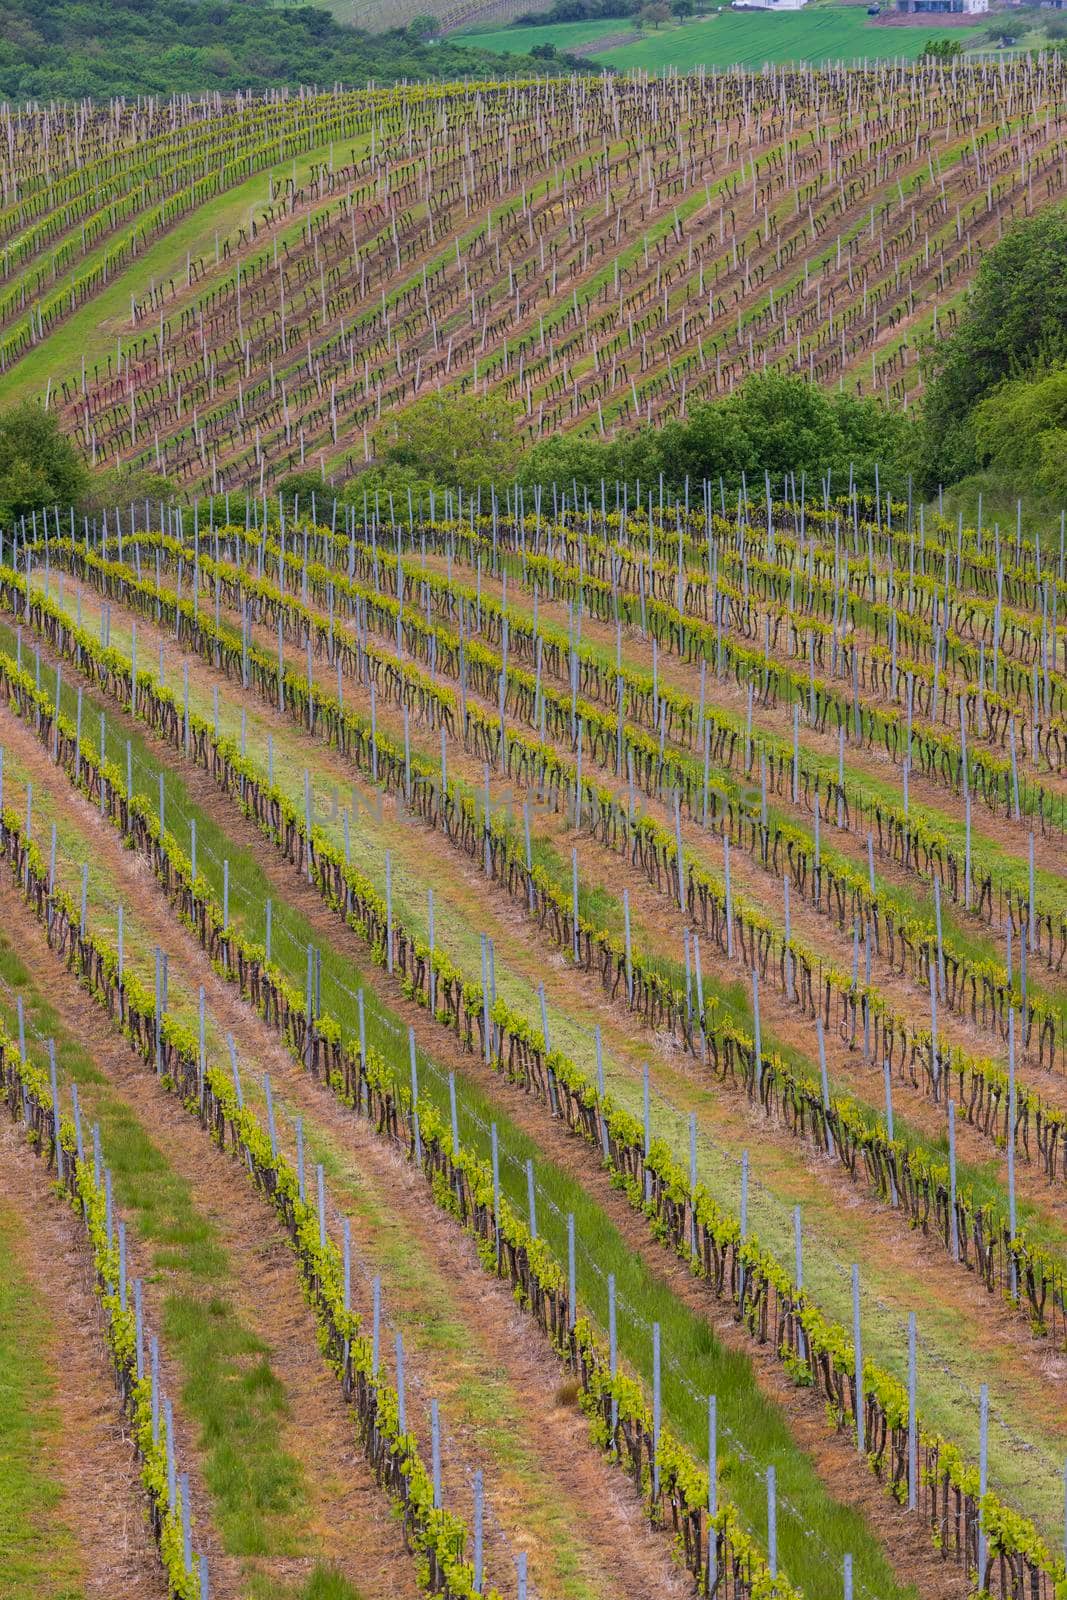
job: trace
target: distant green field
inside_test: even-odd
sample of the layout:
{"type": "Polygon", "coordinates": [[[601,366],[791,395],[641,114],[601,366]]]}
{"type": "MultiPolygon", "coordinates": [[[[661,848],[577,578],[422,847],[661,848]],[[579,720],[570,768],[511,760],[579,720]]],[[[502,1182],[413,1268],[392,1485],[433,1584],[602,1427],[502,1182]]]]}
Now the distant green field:
{"type": "MultiPolygon", "coordinates": [[[[912,26],[877,26],[860,7],[820,7],[798,13],[767,15],[726,11],[714,16],[648,31],[642,40],[594,54],[590,59],[624,70],[691,70],[700,66],[757,68],[766,62],[806,61],[811,63],[862,58],[917,58],[930,38],[943,37],[946,30],[935,23],[912,26]]],[[[464,42],[502,53],[527,53],[535,44],[552,43],[561,51],[630,30],[629,18],[593,22],[565,23],[541,27],[518,27],[463,35],[464,42]]],[[[951,37],[965,41],[979,30],[953,29],[951,37]]]]}
{"type": "Polygon", "coordinates": [[[532,45],[550,43],[562,51],[572,50],[576,45],[630,30],[630,18],[552,24],[541,27],[512,27],[483,32],[462,32],[453,36],[465,44],[507,54],[524,54],[532,45]]]}

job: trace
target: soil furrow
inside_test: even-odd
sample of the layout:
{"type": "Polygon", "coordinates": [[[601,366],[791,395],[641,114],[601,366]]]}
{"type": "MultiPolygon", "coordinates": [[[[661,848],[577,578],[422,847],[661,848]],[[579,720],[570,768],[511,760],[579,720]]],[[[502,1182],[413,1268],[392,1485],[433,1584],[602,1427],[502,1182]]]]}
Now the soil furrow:
{"type": "Polygon", "coordinates": [[[81,1561],[86,1600],[162,1600],[167,1586],[147,1522],[147,1502],[140,1482],[139,1465],[115,1383],[84,1234],[72,1211],[59,1200],[41,1163],[6,1114],[0,1117],[0,1205],[19,1220],[19,1262],[46,1311],[50,1326],[47,1354],[60,1379],[55,1401],[63,1419],[58,1433],[56,1468],[65,1494],[57,1512],[72,1529],[81,1561]]]}

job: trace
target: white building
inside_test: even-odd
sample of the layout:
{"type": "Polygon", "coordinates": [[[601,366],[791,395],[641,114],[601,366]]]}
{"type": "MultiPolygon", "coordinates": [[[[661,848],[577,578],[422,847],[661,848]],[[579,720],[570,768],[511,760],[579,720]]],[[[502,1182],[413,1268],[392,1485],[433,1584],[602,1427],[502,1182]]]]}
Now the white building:
{"type": "Polygon", "coordinates": [[[990,0],[897,0],[896,8],[898,12],[916,15],[973,14],[988,13],[990,0]]]}

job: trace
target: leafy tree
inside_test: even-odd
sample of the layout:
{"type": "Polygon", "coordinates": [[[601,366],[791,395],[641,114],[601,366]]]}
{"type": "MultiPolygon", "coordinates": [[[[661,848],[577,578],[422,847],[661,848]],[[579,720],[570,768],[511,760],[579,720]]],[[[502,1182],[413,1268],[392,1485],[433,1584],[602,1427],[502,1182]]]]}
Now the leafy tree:
{"type": "Polygon", "coordinates": [[[930,60],[949,61],[963,55],[963,45],[960,41],[947,37],[935,39],[930,39],[926,44],[920,56],[920,60],[930,60]]]}
{"type": "Polygon", "coordinates": [[[608,442],[566,435],[538,444],[523,464],[520,476],[527,482],[577,482],[595,490],[601,480],[656,483],[661,473],[671,489],[721,476],[732,485],[739,484],[742,474],[761,481],[764,471],[779,479],[784,472],[803,473],[815,485],[829,469],[837,482],[847,482],[849,471],[861,486],[872,486],[876,462],[883,482],[903,484],[913,424],[899,412],[889,410],[879,401],[826,393],[802,379],[755,375],[726,399],[695,405],[686,420],[636,431],[608,442]]]}
{"type": "Polygon", "coordinates": [[[694,14],[695,8],[694,0],[671,0],[671,10],[675,17],[682,18],[686,18],[690,17],[694,14]]]}
{"type": "Polygon", "coordinates": [[[65,507],[79,503],[88,483],[88,474],[73,446],[61,431],[56,416],[30,404],[25,404],[0,415],[0,525],[10,526],[15,520],[54,505],[65,507]]]}
{"type": "MultiPolygon", "coordinates": [[[[207,84],[222,90],[261,90],[312,83],[478,78],[499,77],[501,57],[448,38],[428,47],[421,27],[429,23],[431,37],[440,25],[424,13],[406,28],[372,36],[338,22],[325,8],[303,4],[275,8],[257,0],[0,0],[0,98],[11,100],[202,92],[207,84]]],[[[519,75],[560,71],[559,65],[536,67],[528,57],[513,57],[509,66],[519,75]]],[[[595,0],[604,4],[623,4],[628,0],[595,0]]],[[[586,62],[576,70],[596,71],[586,62]]]]}
{"type": "Polygon", "coordinates": [[[1010,17],[1006,16],[995,21],[986,29],[985,36],[992,44],[1003,46],[1009,46],[1014,44],[1019,34],[1023,30],[1016,19],[1017,13],[1010,17]]]}
{"type": "Polygon", "coordinates": [[[123,463],[98,469],[90,473],[87,487],[80,499],[80,509],[91,517],[116,506],[127,506],[132,502],[170,502],[174,493],[173,486],[165,476],[132,464],[123,463]]]}
{"type": "Polygon", "coordinates": [[[1019,380],[1003,384],[977,406],[973,415],[977,455],[981,463],[1009,481],[1019,494],[1033,488],[1060,499],[1067,498],[1067,367],[1062,367],[1035,381],[1019,380]]]}
{"type": "Polygon", "coordinates": [[[515,429],[517,406],[497,395],[468,395],[449,390],[427,395],[385,420],[375,436],[376,450],[381,463],[409,469],[420,480],[446,487],[487,485],[515,476],[522,450],[515,429]]]}
{"type": "Polygon", "coordinates": [[[972,472],[977,464],[973,408],[1001,382],[1067,361],[1067,216],[1060,210],[1037,215],[1012,229],[982,260],[955,333],[946,340],[929,343],[922,356],[926,388],[917,475],[925,492],[932,493],[939,482],[952,483],[972,472]]]}
{"type": "Polygon", "coordinates": [[[637,22],[643,26],[653,26],[657,29],[671,17],[670,7],[665,0],[653,0],[653,3],[643,4],[637,15],[637,22]]]}
{"type": "Polygon", "coordinates": [[[406,31],[407,38],[414,43],[422,43],[436,36],[440,26],[437,19],[433,15],[427,14],[419,14],[408,25],[406,31]]]}
{"type": "Polygon", "coordinates": [[[320,471],[302,470],[287,474],[278,482],[278,493],[282,496],[284,501],[290,504],[295,500],[303,507],[310,507],[312,493],[319,499],[330,495],[330,490],[320,471]]]}

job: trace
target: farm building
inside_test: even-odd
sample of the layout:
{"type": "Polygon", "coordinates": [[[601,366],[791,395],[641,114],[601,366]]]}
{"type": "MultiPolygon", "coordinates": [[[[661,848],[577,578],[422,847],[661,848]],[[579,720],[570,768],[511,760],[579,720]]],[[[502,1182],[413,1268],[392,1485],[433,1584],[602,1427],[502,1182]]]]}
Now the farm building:
{"type": "Polygon", "coordinates": [[[896,10],[901,13],[930,15],[939,14],[975,14],[989,12],[989,0],[897,0],[896,10]]]}

